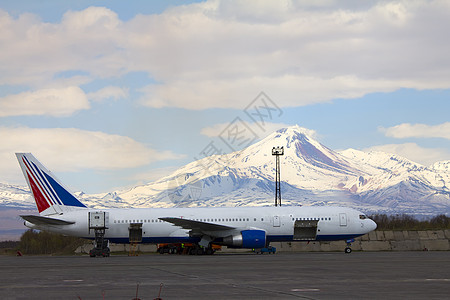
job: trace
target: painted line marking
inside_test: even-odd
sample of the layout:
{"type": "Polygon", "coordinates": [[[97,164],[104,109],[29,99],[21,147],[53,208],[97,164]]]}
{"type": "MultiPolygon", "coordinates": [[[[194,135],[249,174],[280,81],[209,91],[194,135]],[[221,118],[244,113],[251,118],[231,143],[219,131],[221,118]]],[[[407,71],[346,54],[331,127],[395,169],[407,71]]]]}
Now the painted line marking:
{"type": "Polygon", "coordinates": [[[291,289],[292,292],[315,292],[320,291],[320,289],[310,288],[305,288],[303,289],[291,289]]]}
{"type": "Polygon", "coordinates": [[[63,282],[82,282],[85,280],[79,279],[75,279],[71,280],[63,280],[63,282]]]}
{"type": "Polygon", "coordinates": [[[442,282],[450,281],[450,279],[424,279],[427,281],[444,281],[442,282]]]}

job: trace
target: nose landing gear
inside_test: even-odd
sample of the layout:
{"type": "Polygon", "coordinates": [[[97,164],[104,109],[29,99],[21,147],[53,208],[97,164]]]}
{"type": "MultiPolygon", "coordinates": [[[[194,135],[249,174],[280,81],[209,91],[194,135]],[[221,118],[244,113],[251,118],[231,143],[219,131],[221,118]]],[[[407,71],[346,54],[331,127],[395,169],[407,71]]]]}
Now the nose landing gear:
{"type": "Polygon", "coordinates": [[[351,243],[355,241],[354,239],[348,239],[350,240],[346,240],[347,247],[345,248],[344,252],[347,253],[351,253],[352,251],[351,247],[351,243]]]}

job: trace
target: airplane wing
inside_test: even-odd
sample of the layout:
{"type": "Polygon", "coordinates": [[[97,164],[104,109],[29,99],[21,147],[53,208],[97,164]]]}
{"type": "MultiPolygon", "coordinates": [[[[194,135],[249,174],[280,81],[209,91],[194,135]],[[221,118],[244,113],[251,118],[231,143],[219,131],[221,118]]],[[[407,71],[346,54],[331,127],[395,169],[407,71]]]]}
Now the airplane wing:
{"type": "Polygon", "coordinates": [[[76,222],[71,222],[58,219],[40,216],[32,215],[21,215],[20,217],[25,220],[36,225],[70,225],[75,223],[76,222]]]}
{"type": "Polygon", "coordinates": [[[179,218],[173,217],[167,217],[165,218],[158,218],[161,220],[174,224],[174,225],[182,227],[184,229],[188,229],[199,232],[206,232],[217,231],[228,230],[237,229],[234,227],[210,223],[203,222],[186,219],[179,218]]]}

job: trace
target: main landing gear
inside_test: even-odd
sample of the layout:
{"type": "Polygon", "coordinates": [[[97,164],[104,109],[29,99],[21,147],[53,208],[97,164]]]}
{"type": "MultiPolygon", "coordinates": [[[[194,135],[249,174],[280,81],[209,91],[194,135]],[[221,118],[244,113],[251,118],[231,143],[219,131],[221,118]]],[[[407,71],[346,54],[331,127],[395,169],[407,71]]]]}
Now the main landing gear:
{"type": "Polygon", "coordinates": [[[348,239],[350,240],[346,240],[347,247],[345,248],[344,252],[347,253],[351,253],[352,251],[351,247],[351,243],[355,241],[354,239],[348,239]]]}
{"type": "Polygon", "coordinates": [[[110,255],[110,249],[108,246],[109,242],[108,240],[104,238],[105,233],[105,229],[95,229],[95,240],[94,245],[96,246],[92,249],[91,249],[89,253],[90,257],[102,256],[103,257],[109,257],[110,255]]]}

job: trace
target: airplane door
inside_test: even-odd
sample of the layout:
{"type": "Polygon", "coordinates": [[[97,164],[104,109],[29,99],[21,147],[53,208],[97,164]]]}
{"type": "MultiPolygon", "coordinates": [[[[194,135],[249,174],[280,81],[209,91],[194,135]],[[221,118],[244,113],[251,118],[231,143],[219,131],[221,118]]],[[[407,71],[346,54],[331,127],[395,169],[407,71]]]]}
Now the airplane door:
{"type": "Polygon", "coordinates": [[[339,214],[340,218],[340,226],[347,226],[347,218],[346,213],[341,213],[339,214]]]}
{"type": "Polygon", "coordinates": [[[132,243],[138,243],[142,242],[142,223],[130,223],[129,230],[129,242],[132,243]]]}
{"type": "Polygon", "coordinates": [[[273,219],[273,227],[280,227],[280,217],[278,216],[274,216],[273,219]]]}

